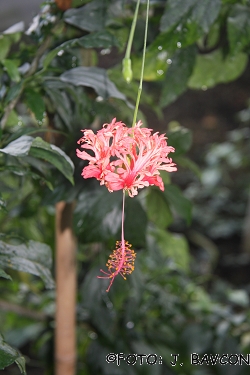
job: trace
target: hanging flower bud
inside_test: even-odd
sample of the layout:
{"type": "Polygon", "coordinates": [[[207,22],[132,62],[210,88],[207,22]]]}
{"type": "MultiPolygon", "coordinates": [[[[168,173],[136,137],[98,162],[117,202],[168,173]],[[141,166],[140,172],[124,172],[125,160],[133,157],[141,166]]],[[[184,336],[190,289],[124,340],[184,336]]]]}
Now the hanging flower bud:
{"type": "Polygon", "coordinates": [[[133,75],[132,69],[131,66],[131,59],[129,58],[124,58],[122,62],[123,66],[123,68],[122,72],[123,76],[127,83],[130,83],[132,79],[133,75]]]}

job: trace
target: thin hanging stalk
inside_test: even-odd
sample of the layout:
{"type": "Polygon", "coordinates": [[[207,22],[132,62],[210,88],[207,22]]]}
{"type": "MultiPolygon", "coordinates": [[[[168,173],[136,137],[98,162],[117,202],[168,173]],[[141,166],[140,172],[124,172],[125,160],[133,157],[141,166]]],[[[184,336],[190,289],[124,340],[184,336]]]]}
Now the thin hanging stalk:
{"type": "Polygon", "coordinates": [[[138,111],[140,100],[142,89],[143,77],[144,73],[144,69],[146,52],[147,39],[148,29],[149,10],[149,0],[147,0],[146,19],[145,25],[144,42],[142,60],[142,64],[141,68],[140,81],[139,85],[138,90],[137,98],[135,107],[133,121],[132,126],[134,127],[136,122],[138,111]]]}
{"type": "Polygon", "coordinates": [[[75,328],[76,320],[75,316],[76,296],[76,263],[75,256],[76,246],[72,228],[73,210],[73,203],[59,202],[56,206],[56,311],[55,350],[55,375],[74,375],[76,372],[76,337],[75,328]]]}

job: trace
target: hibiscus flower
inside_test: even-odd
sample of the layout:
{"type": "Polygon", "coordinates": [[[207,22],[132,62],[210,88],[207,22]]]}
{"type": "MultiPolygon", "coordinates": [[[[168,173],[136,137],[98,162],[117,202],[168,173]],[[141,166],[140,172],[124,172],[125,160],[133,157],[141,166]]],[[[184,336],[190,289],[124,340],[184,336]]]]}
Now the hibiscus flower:
{"type": "Polygon", "coordinates": [[[157,133],[152,134],[152,129],[142,128],[142,122],[140,121],[132,128],[128,128],[123,122],[117,122],[114,118],[110,124],[104,124],[102,129],[95,134],[92,130],[83,130],[84,135],[78,142],[84,150],[92,150],[93,156],[85,151],[77,150],[77,156],[82,159],[89,161],[89,165],[83,168],[82,175],[85,179],[93,177],[100,181],[100,184],[106,186],[110,192],[118,190],[125,190],[132,197],[138,194],[138,189],[151,185],[155,185],[164,191],[164,185],[160,174],[160,170],[164,170],[168,172],[177,171],[176,166],[168,156],[170,153],[175,151],[173,147],[167,145],[166,137],[157,133]]]}

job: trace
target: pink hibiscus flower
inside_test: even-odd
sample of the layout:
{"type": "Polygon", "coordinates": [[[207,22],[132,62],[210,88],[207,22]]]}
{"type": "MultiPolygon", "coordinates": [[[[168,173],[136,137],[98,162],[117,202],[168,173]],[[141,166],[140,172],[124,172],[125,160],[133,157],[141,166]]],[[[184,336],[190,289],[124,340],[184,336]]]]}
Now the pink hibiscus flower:
{"type": "Polygon", "coordinates": [[[167,145],[166,137],[157,133],[152,134],[152,129],[142,128],[142,122],[140,121],[132,128],[128,128],[123,122],[117,122],[114,118],[110,124],[104,124],[102,129],[95,134],[92,130],[83,130],[84,135],[78,142],[84,150],[92,150],[92,156],[85,151],[77,150],[77,156],[82,159],[89,161],[89,165],[83,168],[82,175],[85,178],[93,177],[100,181],[101,185],[105,184],[109,191],[124,190],[132,197],[138,194],[138,189],[151,185],[155,185],[164,191],[164,185],[159,171],[164,170],[168,172],[177,171],[176,166],[168,156],[168,154],[175,151],[173,147],[167,145]]]}

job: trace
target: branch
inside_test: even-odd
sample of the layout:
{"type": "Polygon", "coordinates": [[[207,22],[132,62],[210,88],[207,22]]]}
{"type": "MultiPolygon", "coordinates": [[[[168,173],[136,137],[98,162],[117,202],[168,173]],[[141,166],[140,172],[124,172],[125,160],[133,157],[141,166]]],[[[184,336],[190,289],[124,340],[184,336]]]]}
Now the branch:
{"type": "Polygon", "coordinates": [[[0,310],[9,312],[10,311],[22,316],[36,320],[43,321],[47,320],[48,316],[45,313],[32,310],[13,303],[7,301],[1,300],[0,301],[0,310]]]}
{"type": "Polygon", "coordinates": [[[28,77],[35,73],[39,64],[39,62],[44,53],[48,48],[50,45],[52,38],[50,35],[46,37],[43,44],[41,45],[37,51],[37,53],[31,64],[31,65],[27,73],[26,72],[26,77],[28,77]]]}

